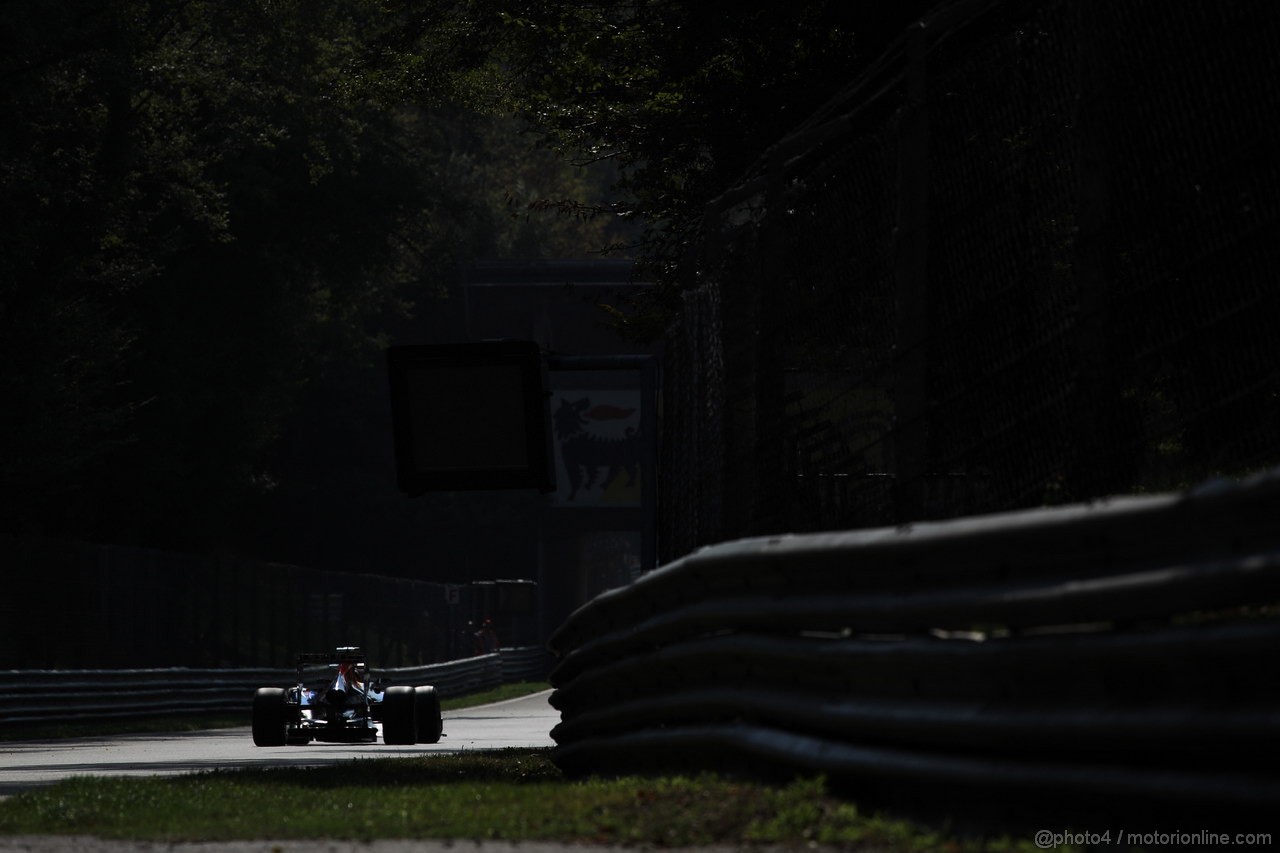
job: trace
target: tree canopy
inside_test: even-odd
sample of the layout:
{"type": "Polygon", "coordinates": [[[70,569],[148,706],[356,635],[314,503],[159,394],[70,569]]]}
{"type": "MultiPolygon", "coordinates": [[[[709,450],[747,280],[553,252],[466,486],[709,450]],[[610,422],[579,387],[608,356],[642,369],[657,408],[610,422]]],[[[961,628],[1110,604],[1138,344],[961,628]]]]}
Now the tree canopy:
{"type": "Polygon", "coordinates": [[[785,3],[749,0],[731,5],[677,0],[596,0],[508,0],[486,5],[501,23],[499,45],[512,97],[551,146],[582,163],[607,158],[620,169],[618,212],[638,217],[649,228],[639,250],[652,275],[678,290],[678,279],[692,280],[697,270],[679,269],[706,205],[731,187],[763,153],[846,85],[928,4],[921,2],[893,4],[813,0],[785,3]]]}

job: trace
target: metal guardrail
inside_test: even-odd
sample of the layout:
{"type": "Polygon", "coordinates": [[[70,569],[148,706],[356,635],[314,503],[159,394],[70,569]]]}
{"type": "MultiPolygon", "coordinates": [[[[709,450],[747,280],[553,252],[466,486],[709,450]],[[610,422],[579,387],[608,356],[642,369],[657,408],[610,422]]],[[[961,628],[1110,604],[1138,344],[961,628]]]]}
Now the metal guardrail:
{"type": "MultiPolygon", "coordinates": [[[[0,726],[71,722],[89,719],[168,716],[244,712],[247,719],[255,689],[265,686],[289,686],[296,683],[297,670],[273,668],[203,669],[166,668],[121,670],[0,670],[0,726]]],[[[540,647],[521,647],[451,662],[412,667],[371,669],[372,675],[391,684],[433,684],[443,698],[491,689],[505,683],[545,679],[550,663],[546,650],[540,647]]],[[[303,675],[323,677],[324,667],[307,668],[303,675]]]]}
{"type": "Polygon", "coordinates": [[[1237,484],[1216,481],[1184,494],[1140,497],[886,529],[752,539],[705,548],[584,605],[553,635],[552,704],[562,712],[554,760],[570,774],[718,770],[821,774],[876,803],[972,817],[986,814],[1006,823],[1083,822],[1106,814],[1178,820],[1180,826],[1267,819],[1280,801],[1280,606],[1280,471],[1237,484]]]}
{"type": "Polygon", "coordinates": [[[499,659],[502,683],[514,683],[528,681],[545,681],[554,661],[548,650],[541,646],[527,646],[518,648],[503,648],[499,650],[499,659]]]}

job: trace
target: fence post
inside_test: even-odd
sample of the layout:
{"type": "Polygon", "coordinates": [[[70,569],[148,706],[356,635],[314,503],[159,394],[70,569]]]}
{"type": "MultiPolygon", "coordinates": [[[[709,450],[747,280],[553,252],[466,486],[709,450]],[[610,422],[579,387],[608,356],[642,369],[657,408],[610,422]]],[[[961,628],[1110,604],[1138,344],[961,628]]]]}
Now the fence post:
{"type": "Polygon", "coordinates": [[[1076,423],[1073,468],[1068,479],[1068,497],[1104,494],[1112,487],[1106,473],[1124,469],[1108,463],[1107,457],[1117,451],[1113,414],[1118,397],[1108,318],[1108,267],[1112,246],[1109,217],[1110,203],[1107,130],[1110,122],[1106,113],[1115,81],[1107,75],[1107,47],[1100,42],[1103,31],[1093,28],[1101,25],[1102,4],[1082,3],[1078,8],[1081,37],[1077,59],[1077,113],[1074,119],[1080,141],[1077,157],[1078,229],[1075,269],[1079,315],[1075,332],[1078,366],[1075,400],[1076,423]]]}
{"type": "Polygon", "coordinates": [[[894,440],[893,447],[895,474],[895,521],[902,523],[918,519],[923,509],[923,485],[928,466],[928,372],[927,345],[929,333],[929,121],[927,105],[927,58],[928,35],[921,21],[908,29],[906,102],[899,115],[898,193],[895,258],[898,325],[896,365],[894,440]]]}

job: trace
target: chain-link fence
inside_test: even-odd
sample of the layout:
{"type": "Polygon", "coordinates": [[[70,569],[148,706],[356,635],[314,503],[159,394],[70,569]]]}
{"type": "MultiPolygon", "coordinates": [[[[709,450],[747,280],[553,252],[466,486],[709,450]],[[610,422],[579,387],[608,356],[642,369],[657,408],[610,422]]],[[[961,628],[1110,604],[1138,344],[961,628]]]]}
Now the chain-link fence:
{"type": "Polygon", "coordinates": [[[710,208],[696,258],[702,279],[667,342],[662,557],[665,561],[707,542],[744,535],[899,523],[1177,486],[1280,462],[1280,358],[1272,329],[1280,312],[1280,6],[1266,2],[969,1],[946,5],[908,32],[848,90],[762,158],[757,170],[710,208]]]}

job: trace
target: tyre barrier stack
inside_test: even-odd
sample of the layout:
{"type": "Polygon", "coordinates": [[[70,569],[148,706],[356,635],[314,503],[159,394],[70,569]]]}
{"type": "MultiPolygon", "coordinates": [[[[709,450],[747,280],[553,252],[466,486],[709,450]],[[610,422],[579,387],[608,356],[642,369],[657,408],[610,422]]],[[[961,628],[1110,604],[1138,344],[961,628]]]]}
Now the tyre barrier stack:
{"type": "MultiPolygon", "coordinates": [[[[297,669],[259,668],[213,669],[164,668],[124,670],[0,670],[0,725],[53,724],[97,719],[199,715],[244,712],[247,720],[254,693],[260,687],[289,687],[297,682],[297,669]]],[[[386,684],[431,684],[445,698],[491,689],[505,683],[545,679],[549,666],[548,654],[542,647],[522,647],[450,662],[413,667],[374,669],[373,676],[384,679],[386,684]]],[[[306,670],[305,677],[324,677],[323,667],[306,670]]]]}
{"type": "Polygon", "coordinates": [[[1151,826],[1256,826],[1276,820],[1280,779],[1280,472],[1239,483],[1217,481],[1180,495],[1121,498],[1087,504],[874,530],[748,539],[702,549],[585,604],[553,635],[552,705],[561,711],[554,761],[572,775],[722,771],[774,776],[818,775],[870,802],[986,825],[1087,825],[1103,817],[1156,820],[1151,826]]]}

